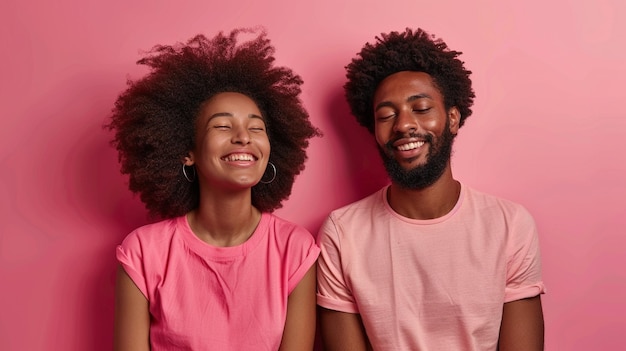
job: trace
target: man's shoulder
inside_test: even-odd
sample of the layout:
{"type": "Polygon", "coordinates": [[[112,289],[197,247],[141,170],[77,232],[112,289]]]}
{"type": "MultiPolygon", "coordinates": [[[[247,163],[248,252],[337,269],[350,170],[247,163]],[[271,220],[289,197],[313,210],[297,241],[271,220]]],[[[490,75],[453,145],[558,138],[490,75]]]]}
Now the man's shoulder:
{"type": "Polygon", "coordinates": [[[362,198],[344,206],[336,209],[331,212],[330,216],[335,218],[360,213],[364,211],[370,211],[374,208],[377,208],[384,205],[384,194],[388,186],[384,186],[384,187],[362,198]]]}
{"type": "Polygon", "coordinates": [[[524,206],[521,204],[508,198],[478,190],[471,187],[466,187],[466,198],[476,211],[480,211],[486,209],[492,209],[496,208],[503,212],[510,214],[515,214],[524,213],[524,215],[530,215],[524,206]]]}
{"type": "Polygon", "coordinates": [[[319,231],[318,238],[318,243],[330,240],[343,240],[347,238],[353,238],[357,237],[361,238],[368,233],[370,233],[375,224],[373,221],[381,222],[385,216],[386,208],[384,195],[387,187],[384,187],[365,197],[332,211],[326,218],[319,231]]]}

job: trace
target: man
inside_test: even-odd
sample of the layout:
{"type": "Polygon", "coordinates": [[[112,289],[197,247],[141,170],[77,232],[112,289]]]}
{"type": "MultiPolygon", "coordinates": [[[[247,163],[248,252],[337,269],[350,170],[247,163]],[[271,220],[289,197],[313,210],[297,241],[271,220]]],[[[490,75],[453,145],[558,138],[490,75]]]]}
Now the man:
{"type": "Polygon", "coordinates": [[[459,129],[470,115],[474,97],[468,72],[458,58],[460,52],[450,50],[441,39],[435,39],[424,30],[408,30],[381,35],[375,44],[366,44],[358,55],[347,67],[346,96],[353,115],[374,135],[391,183],[369,197],[332,212],[321,228],[318,240],[321,250],[318,272],[318,300],[322,337],[326,350],[542,350],[544,329],[540,294],[544,293],[536,228],[532,216],[520,205],[476,191],[453,178],[450,160],[453,141],[459,129]]]}

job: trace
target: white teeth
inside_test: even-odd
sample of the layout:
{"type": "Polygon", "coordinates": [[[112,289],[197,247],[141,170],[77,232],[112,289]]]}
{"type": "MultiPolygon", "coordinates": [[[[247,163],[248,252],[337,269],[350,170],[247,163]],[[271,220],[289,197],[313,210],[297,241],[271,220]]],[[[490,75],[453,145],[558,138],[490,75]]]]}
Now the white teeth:
{"type": "Polygon", "coordinates": [[[239,161],[253,161],[254,159],[252,155],[248,154],[233,154],[223,158],[227,161],[232,161],[230,162],[239,161]]]}
{"type": "Polygon", "coordinates": [[[424,143],[423,141],[418,141],[420,142],[412,142],[398,146],[397,149],[401,151],[406,151],[414,149],[421,147],[424,143]]]}

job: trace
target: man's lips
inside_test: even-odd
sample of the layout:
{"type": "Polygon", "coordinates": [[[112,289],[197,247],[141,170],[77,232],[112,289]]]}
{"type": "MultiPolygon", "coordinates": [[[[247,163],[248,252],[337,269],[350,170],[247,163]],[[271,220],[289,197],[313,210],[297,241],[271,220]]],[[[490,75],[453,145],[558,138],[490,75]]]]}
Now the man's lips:
{"type": "Polygon", "coordinates": [[[424,144],[432,142],[432,136],[428,135],[412,134],[407,135],[400,135],[393,139],[389,141],[386,145],[387,149],[393,151],[408,151],[417,149],[421,148],[424,144]]]}
{"type": "Polygon", "coordinates": [[[413,141],[407,143],[396,145],[396,149],[400,151],[406,151],[413,150],[419,148],[426,143],[423,141],[413,141]]]}

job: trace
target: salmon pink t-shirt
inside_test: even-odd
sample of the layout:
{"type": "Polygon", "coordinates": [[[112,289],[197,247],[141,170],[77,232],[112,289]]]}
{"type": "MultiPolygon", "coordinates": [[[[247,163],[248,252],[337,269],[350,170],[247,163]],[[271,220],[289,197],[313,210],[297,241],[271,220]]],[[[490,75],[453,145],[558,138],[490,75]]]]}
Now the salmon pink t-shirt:
{"type": "Polygon", "coordinates": [[[538,295],[544,292],[541,273],[538,237],[534,221],[530,214],[520,205],[462,186],[461,194],[454,208],[445,216],[430,220],[415,220],[398,215],[386,201],[387,187],[362,200],[332,212],[320,230],[318,240],[321,250],[318,268],[318,305],[331,310],[360,314],[368,337],[375,350],[496,350],[504,303],[538,295]]]}
{"type": "Polygon", "coordinates": [[[185,216],[167,220],[141,227],[129,234],[117,249],[117,260],[149,302],[151,350],[220,350],[278,350],[285,325],[288,297],[316,260],[319,252],[312,235],[305,229],[268,213],[264,213],[255,231],[245,243],[232,247],[214,247],[200,240],[191,230],[185,216]]]}

